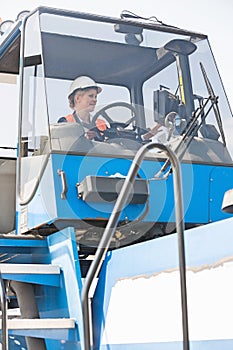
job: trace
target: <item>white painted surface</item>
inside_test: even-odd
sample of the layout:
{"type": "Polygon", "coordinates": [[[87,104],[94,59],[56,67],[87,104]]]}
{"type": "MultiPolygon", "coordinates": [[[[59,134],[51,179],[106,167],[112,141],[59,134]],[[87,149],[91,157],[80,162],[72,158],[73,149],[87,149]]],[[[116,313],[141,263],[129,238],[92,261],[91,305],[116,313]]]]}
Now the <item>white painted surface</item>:
{"type": "MultiPolygon", "coordinates": [[[[119,280],[113,288],[106,318],[105,328],[102,340],[102,344],[119,344],[142,343],[165,342],[182,341],[182,324],[180,286],[179,270],[173,270],[171,271],[164,271],[158,274],[130,278],[119,280]]],[[[233,285],[232,281],[233,269],[233,261],[216,264],[215,266],[205,266],[195,269],[187,270],[187,288],[189,323],[189,332],[190,340],[210,340],[233,339],[232,317],[233,313],[233,285]]]]}

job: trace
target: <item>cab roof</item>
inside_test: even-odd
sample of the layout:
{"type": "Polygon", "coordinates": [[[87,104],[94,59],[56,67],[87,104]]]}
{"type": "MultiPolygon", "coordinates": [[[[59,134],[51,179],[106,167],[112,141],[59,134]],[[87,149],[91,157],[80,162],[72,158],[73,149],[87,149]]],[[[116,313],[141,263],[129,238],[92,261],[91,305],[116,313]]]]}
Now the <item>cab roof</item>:
{"type": "MultiPolygon", "coordinates": [[[[147,21],[123,19],[109,17],[85,13],[40,6],[26,16],[28,17],[37,12],[41,14],[45,13],[69,17],[86,19],[101,22],[117,24],[131,25],[157,31],[190,36],[202,39],[207,38],[207,36],[203,34],[192,32],[175,27],[155,22],[147,21]]],[[[19,74],[20,51],[21,33],[22,21],[20,22],[16,22],[15,24],[8,33],[3,35],[0,39],[0,73],[19,74]]],[[[50,40],[50,44],[45,47],[57,50],[57,57],[60,57],[61,62],[57,62],[56,66],[54,65],[48,65],[50,71],[47,71],[46,76],[50,76],[64,78],[65,74],[62,75],[58,68],[62,62],[64,66],[63,54],[64,55],[64,45],[68,46],[73,43],[64,43],[67,38],[62,38],[52,33],[45,38],[46,41],[50,40]],[[62,45],[57,45],[57,40],[61,40],[62,45]]],[[[151,60],[153,55],[152,50],[148,49],[146,57],[142,61],[134,62],[129,62],[129,67],[146,64],[147,66],[151,64],[151,60]]],[[[93,51],[96,46],[98,50],[100,57],[102,52],[106,52],[106,50],[102,50],[105,43],[102,44],[95,42],[90,50],[89,54],[93,57],[93,51]]],[[[114,54],[117,61],[117,56],[120,54],[116,44],[116,49],[114,54]]],[[[140,47],[134,47],[131,49],[137,52],[142,51],[140,47]]],[[[67,71],[66,73],[66,78],[73,78],[67,71]]],[[[82,43],[84,49],[87,46],[84,39],[82,43]]],[[[99,57],[98,62],[104,62],[104,58],[99,57]]],[[[50,58],[49,50],[46,54],[49,61],[50,58]]],[[[136,55],[129,55],[132,57],[140,57],[137,53],[136,55]]],[[[70,63],[68,59],[67,64],[67,68],[70,63]]],[[[75,40],[72,37],[70,41],[75,40]]],[[[73,46],[72,44],[69,48],[73,46]]],[[[86,60],[87,55],[85,57],[86,60]]]]}

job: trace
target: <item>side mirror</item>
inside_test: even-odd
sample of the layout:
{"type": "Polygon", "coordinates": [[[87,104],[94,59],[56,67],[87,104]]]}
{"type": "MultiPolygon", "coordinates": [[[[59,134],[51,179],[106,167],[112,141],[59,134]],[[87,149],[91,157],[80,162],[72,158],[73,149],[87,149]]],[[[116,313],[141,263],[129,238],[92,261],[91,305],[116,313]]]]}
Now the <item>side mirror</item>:
{"type": "Polygon", "coordinates": [[[197,48],[197,46],[193,43],[189,41],[185,40],[177,39],[173,39],[175,40],[172,40],[166,44],[165,44],[164,48],[169,51],[174,52],[178,54],[189,55],[193,53],[197,48]]]}

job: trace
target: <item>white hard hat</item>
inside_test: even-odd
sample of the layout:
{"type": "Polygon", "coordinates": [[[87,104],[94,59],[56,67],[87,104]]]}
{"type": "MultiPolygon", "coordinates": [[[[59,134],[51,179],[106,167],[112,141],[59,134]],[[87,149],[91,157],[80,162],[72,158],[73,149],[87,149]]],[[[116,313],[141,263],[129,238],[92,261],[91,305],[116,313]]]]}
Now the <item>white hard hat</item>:
{"type": "Polygon", "coordinates": [[[82,89],[91,88],[95,88],[97,89],[97,93],[100,93],[102,90],[102,88],[96,84],[96,82],[91,78],[87,76],[79,76],[74,80],[70,86],[69,92],[68,94],[68,98],[75,90],[82,89]]]}

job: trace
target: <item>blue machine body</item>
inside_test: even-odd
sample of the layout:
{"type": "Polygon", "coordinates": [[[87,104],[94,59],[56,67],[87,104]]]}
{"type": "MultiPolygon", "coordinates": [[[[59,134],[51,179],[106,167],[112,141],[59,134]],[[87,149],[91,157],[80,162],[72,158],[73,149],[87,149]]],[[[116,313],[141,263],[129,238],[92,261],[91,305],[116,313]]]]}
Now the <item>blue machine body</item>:
{"type": "MultiPolygon", "coordinates": [[[[77,184],[81,183],[87,175],[92,175],[110,178],[121,175],[125,178],[133,160],[114,158],[89,156],[88,158],[83,156],[52,154],[49,160],[40,183],[33,199],[27,207],[28,217],[28,229],[39,226],[43,223],[55,223],[66,226],[72,221],[76,222],[78,228],[83,220],[107,220],[111,214],[115,201],[105,201],[107,200],[86,202],[81,198],[79,198],[77,184]],[[67,195],[65,200],[61,198],[62,186],[61,180],[58,171],[60,168],[65,172],[68,190],[67,195]],[[55,186],[49,192],[47,189],[52,182],[55,186]]],[[[232,174],[233,168],[230,166],[217,166],[209,164],[195,164],[181,163],[183,185],[185,221],[187,223],[205,224],[214,221],[220,220],[229,217],[229,214],[225,213],[221,210],[224,193],[231,187],[232,181],[232,174]]],[[[155,176],[163,164],[155,159],[149,159],[144,161],[139,172],[140,177],[148,180],[149,195],[148,204],[130,204],[122,211],[120,219],[125,220],[134,221],[146,211],[146,205],[148,209],[142,221],[151,222],[175,222],[173,188],[173,181],[172,176],[165,180],[156,180],[155,176]]]]}
{"type": "MultiPolygon", "coordinates": [[[[233,349],[232,317],[233,309],[232,297],[233,251],[232,247],[233,177],[232,113],[207,36],[122,13],[120,19],[43,7],[39,7],[18,20],[5,34],[0,31],[0,83],[18,88],[18,137],[14,147],[4,147],[4,127],[0,133],[0,150],[11,154],[0,156],[0,274],[1,348],[5,350],[130,350],[145,349],[166,350],[233,349]],[[93,101],[86,109],[77,108],[78,102],[84,96],[93,101]],[[92,84],[76,86],[77,77],[92,84]]],[[[3,97],[0,107],[6,102],[3,97]]]]}
{"type": "MultiPolygon", "coordinates": [[[[133,349],[141,347],[148,349],[182,349],[182,335],[180,297],[178,244],[177,235],[175,234],[112,251],[108,253],[100,273],[96,290],[92,296],[93,304],[93,317],[95,349],[133,349]]],[[[185,231],[185,246],[186,256],[188,308],[192,311],[189,315],[190,346],[195,349],[202,347],[218,349],[220,346],[230,350],[233,341],[229,323],[232,308],[231,295],[232,287],[230,277],[232,270],[232,218],[185,231]],[[221,338],[223,333],[226,338],[221,338]],[[216,283],[221,280],[221,284],[216,283]]],[[[47,348],[60,347],[62,342],[66,349],[84,349],[83,336],[81,302],[82,285],[86,282],[82,277],[81,266],[77,254],[75,234],[73,228],[69,228],[49,236],[46,240],[30,239],[26,240],[7,238],[1,240],[1,251],[8,252],[8,257],[12,264],[23,264],[27,256],[27,264],[34,263],[59,265],[61,270],[60,278],[53,279],[49,276],[34,275],[33,279],[17,274],[3,273],[3,279],[15,279],[29,283],[35,283],[35,290],[41,319],[61,317],[65,320],[68,316],[75,319],[75,328],[69,331],[65,329],[53,330],[20,330],[9,330],[10,340],[15,339],[24,346],[24,337],[29,334],[41,338],[46,337],[47,348]],[[12,258],[10,254],[20,252],[16,257],[12,258]]]]}

